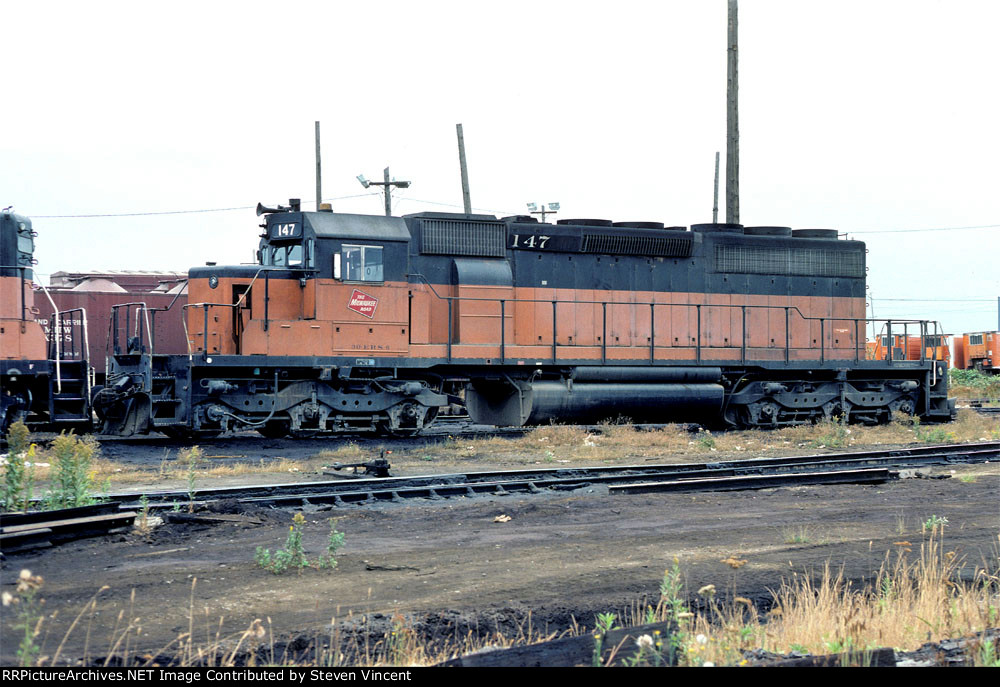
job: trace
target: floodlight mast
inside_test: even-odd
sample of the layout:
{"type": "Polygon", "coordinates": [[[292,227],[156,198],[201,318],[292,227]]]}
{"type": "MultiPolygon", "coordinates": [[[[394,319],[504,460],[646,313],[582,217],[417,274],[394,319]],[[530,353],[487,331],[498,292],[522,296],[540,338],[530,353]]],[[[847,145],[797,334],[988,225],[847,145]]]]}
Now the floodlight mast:
{"type": "Polygon", "coordinates": [[[531,214],[541,214],[541,221],[544,223],[547,214],[556,214],[560,208],[560,202],[555,202],[553,203],[548,203],[548,210],[545,209],[545,203],[541,203],[541,209],[536,209],[539,205],[535,203],[528,203],[526,204],[531,214]]]}
{"type": "Polygon", "coordinates": [[[409,188],[411,181],[402,181],[390,180],[389,167],[384,168],[384,180],[380,182],[374,181],[368,181],[363,174],[356,177],[364,188],[368,188],[371,186],[382,186],[383,190],[386,216],[391,216],[391,187],[404,188],[409,188]]]}

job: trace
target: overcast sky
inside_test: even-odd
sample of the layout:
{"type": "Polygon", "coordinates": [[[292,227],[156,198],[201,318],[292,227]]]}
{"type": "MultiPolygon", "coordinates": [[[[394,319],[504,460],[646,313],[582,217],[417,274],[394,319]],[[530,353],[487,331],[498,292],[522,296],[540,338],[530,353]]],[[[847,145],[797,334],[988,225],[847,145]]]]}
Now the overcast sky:
{"type": "MultiPolygon", "coordinates": [[[[206,261],[247,262],[257,244],[256,202],[272,205],[300,196],[308,210],[315,208],[314,120],[322,125],[323,193],[337,211],[380,214],[383,201],[356,181],[357,174],[378,180],[387,164],[395,178],[413,181],[393,199],[394,214],[462,209],[455,123],[464,125],[473,207],[481,213],[523,214],[527,202],[561,202],[559,217],[662,221],[672,225],[711,221],[715,151],[721,151],[724,175],[726,130],[726,0],[463,2],[104,2],[89,2],[7,2],[0,9],[4,38],[0,68],[5,102],[0,108],[0,208],[9,205],[35,222],[39,272],[98,269],[182,270],[206,261]],[[220,211],[89,218],[70,215],[220,211]]],[[[999,56],[995,45],[1000,6],[996,0],[741,0],[740,9],[741,223],[836,228],[868,243],[869,285],[876,316],[939,318],[949,333],[996,328],[1000,288],[999,56]]]]}

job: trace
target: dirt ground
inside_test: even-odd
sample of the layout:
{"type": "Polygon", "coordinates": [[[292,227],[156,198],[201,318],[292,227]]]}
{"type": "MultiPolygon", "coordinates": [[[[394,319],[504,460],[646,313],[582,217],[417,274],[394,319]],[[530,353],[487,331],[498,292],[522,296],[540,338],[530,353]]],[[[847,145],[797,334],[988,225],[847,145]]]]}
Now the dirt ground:
{"type": "MultiPolygon", "coordinates": [[[[576,623],[592,628],[597,612],[619,612],[650,599],[655,603],[663,571],[678,559],[689,593],[710,582],[725,596],[743,595],[765,610],[782,579],[820,572],[827,561],[858,581],[871,579],[896,541],[909,540],[919,552],[921,524],[933,515],[946,518],[945,545],[964,561],[963,574],[971,578],[976,565],[996,568],[1000,548],[1000,473],[994,465],[934,469],[943,479],[907,479],[876,486],[824,486],[721,493],[612,496],[599,486],[540,496],[479,497],[306,511],[305,549],[315,557],[325,550],[330,517],[347,537],[334,571],[309,569],[276,576],[253,565],[255,547],[278,549],[285,544],[294,511],[249,511],[245,520],[207,524],[165,524],[144,536],[130,532],[7,557],[0,573],[0,588],[11,593],[22,568],[45,578],[39,596],[45,600],[41,655],[52,660],[62,642],[58,663],[104,658],[129,624],[137,626],[116,649],[135,657],[178,655],[178,637],[192,630],[197,645],[207,646],[219,638],[235,638],[259,618],[289,658],[303,656],[308,636],[378,640],[400,616],[427,636],[442,638],[503,631],[563,631],[576,623]],[[749,561],[736,571],[721,561],[731,555],[749,561]],[[97,605],[71,626],[91,598],[97,605]],[[958,479],[968,471],[978,474],[974,481],[958,479]]],[[[165,452],[157,444],[145,454],[122,443],[104,453],[118,461],[154,462],[165,452]]],[[[13,665],[18,642],[9,608],[3,609],[1,661],[13,665]]],[[[239,440],[211,447],[213,454],[241,452],[239,440]]],[[[286,444],[256,441],[274,455],[287,452],[286,444]]],[[[268,482],[256,474],[241,481],[268,482]]]]}

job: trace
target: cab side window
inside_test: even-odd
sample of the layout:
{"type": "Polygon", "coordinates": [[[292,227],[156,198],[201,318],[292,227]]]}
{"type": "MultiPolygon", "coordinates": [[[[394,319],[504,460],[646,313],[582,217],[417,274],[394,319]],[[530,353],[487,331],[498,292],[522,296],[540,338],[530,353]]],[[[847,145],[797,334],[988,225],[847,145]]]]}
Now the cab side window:
{"type": "Polygon", "coordinates": [[[383,248],[379,246],[370,246],[350,245],[344,244],[342,248],[340,258],[342,279],[346,281],[362,281],[379,282],[384,281],[383,262],[383,248]]]}

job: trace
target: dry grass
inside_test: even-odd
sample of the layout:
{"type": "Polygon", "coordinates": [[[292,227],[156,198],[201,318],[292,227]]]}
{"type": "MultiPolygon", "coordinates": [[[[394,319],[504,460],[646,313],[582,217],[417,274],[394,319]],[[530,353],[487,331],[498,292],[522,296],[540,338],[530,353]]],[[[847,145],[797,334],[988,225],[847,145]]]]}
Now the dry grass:
{"type": "Polygon", "coordinates": [[[913,650],[925,642],[966,635],[1000,625],[1000,571],[993,560],[991,569],[977,568],[973,582],[956,581],[964,562],[944,545],[945,537],[936,529],[919,545],[918,554],[912,557],[909,547],[888,553],[874,584],[858,589],[827,565],[818,581],[799,576],[782,584],[776,595],[776,603],[762,636],[765,647],[778,651],[787,651],[794,647],[803,647],[814,653],[835,653],[846,648],[862,649],[888,646],[913,650]]]}
{"type": "MultiPolygon", "coordinates": [[[[705,610],[681,614],[678,654],[681,665],[736,665],[745,663],[743,651],[760,648],[780,655],[794,651],[819,655],[851,653],[863,657],[865,651],[883,647],[914,651],[926,642],[961,637],[1000,626],[1000,554],[976,569],[967,582],[969,569],[954,552],[947,549],[941,527],[933,527],[928,536],[913,546],[899,546],[888,553],[873,584],[857,587],[828,563],[817,577],[796,574],[782,582],[775,594],[773,608],[764,616],[750,600],[737,596],[724,605],[714,601],[715,587],[709,584],[700,590],[705,610]]],[[[669,600],[664,597],[655,609],[633,608],[624,615],[632,625],[668,619],[669,600]]]]}
{"type": "MultiPolygon", "coordinates": [[[[751,600],[736,596],[726,603],[717,603],[715,585],[700,588],[701,610],[688,611],[688,601],[680,586],[669,587],[666,575],[659,602],[654,606],[633,605],[618,617],[628,626],[675,619],[680,630],[673,638],[663,637],[665,657],[667,642],[674,641],[677,660],[681,665],[737,665],[745,663],[744,651],[761,649],[781,655],[793,651],[820,655],[852,653],[863,664],[865,652],[882,646],[913,651],[926,642],[961,637],[1000,626],[1000,554],[970,575],[970,568],[947,546],[941,528],[936,527],[917,544],[889,551],[873,584],[857,587],[828,563],[817,576],[794,575],[775,590],[772,610],[763,615],[751,600]]],[[[110,637],[103,642],[88,639],[91,654],[83,658],[85,664],[115,662],[125,666],[161,664],[223,666],[240,664],[349,666],[422,666],[489,648],[500,649],[585,633],[588,629],[575,624],[561,635],[533,628],[530,617],[512,633],[495,632],[428,641],[421,630],[401,614],[392,618],[390,627],[380,639],[367,633],[341,635],[341,628],[359,626],[352,615],[343,624],[331,619],[329,635],[315,637],[311,649],[291,655],[283,652],[269,620],[256,619],[242,632],[223,634],[221,619],[194,611],[194,579],[188,628],[165,646],[153,651],[138,641],[141,627],[138,619],[123,610],[110,637]]],[[[67,634],[56,648],[40,645],[38,665],[58,665],[67,634]]],[[[98,611],[98,592],[79,612],[69,632],[98,611]]]]}
{"type": "MultiPolygon", "coordinates": [[[[707,431],[688,432],[684,425],[671,425],[648,431],[626,424],[603,424],[593,431],[583,427],[568,425],[542,426],[516,438],[495,437],[484,439],[450,437],[443,442],[393,454],[392,463],[396,468],[447,469],[472,469],[491,466],[516,467],[575,465],[623,464],[647,461],[670,462],[705,462],[727,458],[732,459],[786,455],[825,450],[839,450],[920,443],[950,443],[1000,440],[1000,420],[961,409],[955,422],[939,425],[926,425],[905,421],[870,427],[829,422],[767,431],[755,430],[715,433],[707,431]]],[[[353,461],[373,458],[353,444],[339,450],[353,461]]],[[[328,460],[333,459],[337,452],[324,452],[318,455],[328,460]]]]}

